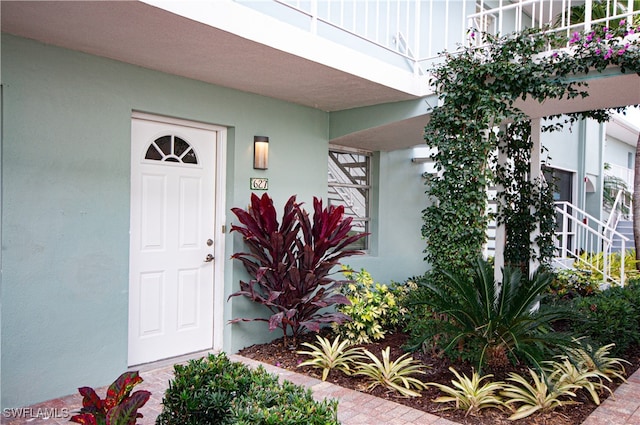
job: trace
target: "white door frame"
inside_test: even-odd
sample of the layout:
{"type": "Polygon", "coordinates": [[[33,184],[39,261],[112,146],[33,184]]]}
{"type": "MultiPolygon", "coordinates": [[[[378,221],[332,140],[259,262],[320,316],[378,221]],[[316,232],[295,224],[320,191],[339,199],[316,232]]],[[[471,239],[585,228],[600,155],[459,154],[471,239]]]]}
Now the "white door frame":
{"type": "Polygon", "coordinates": [[[213,351],[223,351],[224,310],[224,279],[226,222],[226,171],[227,139],[227,128],[205,123],[146,113],[137,111],[133,111],[130,119],[139,119],[163,123],[216,131],[218,135],[216,142],[215,175],[215,206],[214,229],[215,233],[214,244],[214,255],[215,259],[213,292],[214,296],[213,305],[213,347],[213,351]]]}

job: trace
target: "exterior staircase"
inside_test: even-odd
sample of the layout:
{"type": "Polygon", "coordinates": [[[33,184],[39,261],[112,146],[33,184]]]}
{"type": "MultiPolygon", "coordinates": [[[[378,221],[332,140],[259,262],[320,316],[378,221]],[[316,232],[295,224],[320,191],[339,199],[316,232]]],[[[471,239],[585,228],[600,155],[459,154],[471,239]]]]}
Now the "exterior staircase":
{"type": "Polygon", "coordinates": [[[630,220],[621,220],[617,223],[616,230],[617,233],[613,235],[612,239],[612,243],[611,252],[620,252],[622,249],[622,240],[619,235],[621,235],[627,238],[627,241],[625,241],[625,250],[635,249],[635,245],[633,231],[633,222],[630,220]]]}

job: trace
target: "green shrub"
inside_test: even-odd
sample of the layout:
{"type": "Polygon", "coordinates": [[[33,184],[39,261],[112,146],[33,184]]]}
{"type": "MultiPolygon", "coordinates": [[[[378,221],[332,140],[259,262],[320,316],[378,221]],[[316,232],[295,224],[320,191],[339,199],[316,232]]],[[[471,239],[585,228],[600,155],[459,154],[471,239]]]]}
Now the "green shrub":
{"type": "Polygon", "coordinates": [[[337,425],[337,401],[315,402],[310,391],[285,381],[280,385],[277,376],[267,373],[263,367],[253,370],[243,364],[231,361],[222,353],[191,361],[185,365],[174,365],[175,378],[170,383],[163,399],[163,409],[156,422],[157,425],[237,425],[298,424],[337,425]]]}
{"type": "MultiPolygon", "coordinates": [[[[605,283],[603,274],[597,270],[603,267],[604,263],[604,252],[598,253],[584,253],[580,255],[580,261],[574,262],[574,267],[578,270],[592,274],[592,280],[601,283],[605,283]]],[[[624,258],[625,274],[627,279],[636,279],[640,277],[640,273],[636,268],[637,261],[635,257],[635,250],[627,250],[624,258]]],[[[620,280],[621,256],[619,252],[615,252],[608,255],[608,263],[612,279],[620,280]]]]}
{"type": "Polygon", "coordinates": [[[612,350],[612,355],[621,355],[632,345],[640,343],[640,284],[632,282],[624,287],[612,287],[590,297],[581,297],[573,300],[573,308],[586,320],[572,321],[572,327],[577,334],[586,336],[597,346],[603,346],[613,342],[615,346],[612,350]]]}
{"type": "Polygon", "coordinates": [[[549,293],[560,299],[572,299],[576,297],[593,295],[600,292],[599,287],[601,280],[594,276],[591,271],[578,269],[564,269],[556,272],[555,277],[551,283],[549,289],[549,293]]]}
{"type": "Polygon", "coordinates": [[[339,324],[333,324],[333,329],[346,340],[355,344],[363,344],[382,339],[388,331],[395,329],[400,322],[406,310],[402,305],[402,301],[408,290],[407,286],[394,283],[386,285],[375,282],[370,273],[363,269],[357,273],[347,267],[343,267],[343,273],[350,283],[341,287],[341,292],[350,300],[350,305],[338,305],[338,310],[353,320],[339,324]]]}

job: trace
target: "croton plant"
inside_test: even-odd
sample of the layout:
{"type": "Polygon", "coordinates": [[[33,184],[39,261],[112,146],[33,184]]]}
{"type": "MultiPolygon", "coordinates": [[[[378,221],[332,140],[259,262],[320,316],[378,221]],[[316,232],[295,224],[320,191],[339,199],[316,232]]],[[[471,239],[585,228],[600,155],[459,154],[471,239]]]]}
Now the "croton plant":
{"type": "Polygon", "coordinates": [[[149,400],[151,394],[149,391],[139,390],[131,393],[133,387],[143,381],[137,371],[129,371],[122,374],[110,385],[107,391],[105,399],[100,399],[94,389],[89,387],[82,387],[78,389],[79,393],[83,396],[83,406],[79,414],[71,417],[70,422],[88,425],[135,425],[138,418],[142,418],[143,415],[137,411],[149,400]]]}
{"type": "Polygon", "coordinates": [[[281,223],[278,222],[276,210],[272,199],[265,193],[262,197],[252,194],[251,203],[247,210],[236,208],[231,209],[241,224],[232,226],[231,230],[241,234],[250,252],[236,252],[231,258],[241,261],[251,277],[249,281],[240,281],[240,289],[229,297],[244,296],[268,308],[272,314],[269,318],[238,318],[231,321],[268,321],[270,331],[280,328],[284,334],[285,344],[289,343],[287,339],[290,332],[295,347],[299,335],[307,331],[319,331],[322,323],[342,323],[349,318],[343,313],[323,309],[335,305],[349,304],[349,300],[337,291],[343,282],[329,276],[342,258],[363,252],[347,248],[351,244],[366,235],[362,233],[356,234],[351,232],[351,218],[345,216],[343,206],[330,206],[323,208],[322,201],[314,197],[313,203],[314,211],[312,220],[293,195],[285,204],[281,223]]]}

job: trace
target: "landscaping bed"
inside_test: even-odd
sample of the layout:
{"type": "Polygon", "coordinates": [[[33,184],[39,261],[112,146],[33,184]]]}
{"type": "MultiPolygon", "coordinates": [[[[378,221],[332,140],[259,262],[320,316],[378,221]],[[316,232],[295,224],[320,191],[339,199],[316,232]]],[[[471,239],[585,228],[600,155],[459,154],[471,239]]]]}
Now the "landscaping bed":
{"type": "MultiPolygon", "coordinates": [[[[332,370],[328,377],[327,381],[343,387],[369,393],[376,396],[443,417],[462,424],[500,424],[515,423],[507,419],[510,413],[492,409],[485,409],[474,415],[465,415],[465,412],[451,409],[446,411],[447,404],[433,402],[441,393],[436,387],[430,387],[423,391],[421,397],[409,398],[402,397],[381,387],[377,387],[372,391],[367,391],[368,381],[362,376],[348,376],[338,370],[332,370]]],[[[295,351],[285,347],[281,338],[270,343],[253,345],[238,351],[242,356],[320,379],[322,371],[307,366],[297,367],[301,363],[309,358],[305,355],[297,354],[297,350],[305,350],[304,346],[295,351]]],[[[577,400],[580,404],[561,407],[547,414],[538,413],[515,422],[519,424],[534,425],[574,425],[582,423],[597,406],[585,393],[579,393],[577,400]]],[[[412,355],[427,366],[426,374],[418,378],[423,381],[451,385],[451,381],[454,377],[448,368],[452,366],[459,372],[469,375],[473,367],[467,362],[453,362],[442,356],[417,352],[412,355]]],[[[402,331],[388,334],[383,340],[361,346],[378,355],[387,346],[391,347],[391,353],[393,360],[405,352],[402,348],[408,338],[402,331]]],[[[628,377],[640,367],[640,347],[635,346],[626,351],[624,358],[632,364],[625,367],[628,377]]],[[[526,367],[511,367],[497,371],[485,371],[494,374],[495,380],[504,380],[509,372],[526,373],[526,367]]],[[[316,343],[315,334],[307,334],[302,337],[302,342],[316,343]]],[[[609,386],[612,391],[622,382],[615,381],[609,386]]],[[[327,331],[324,336],[332,338],[327,331]]],[[[607,398],[604,393],[602,399],[607,398]]]]}

